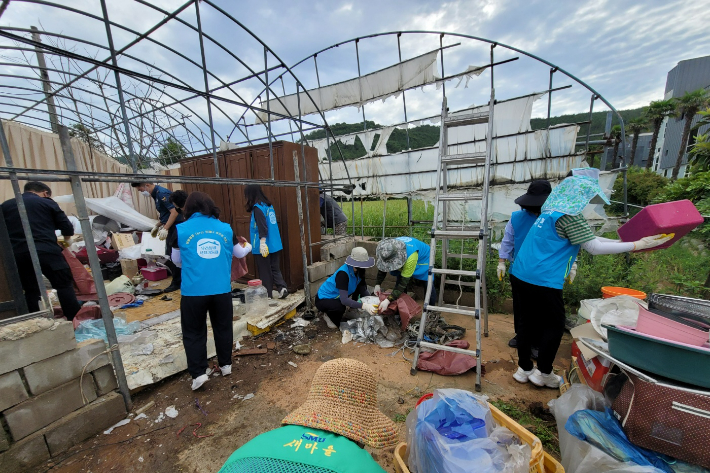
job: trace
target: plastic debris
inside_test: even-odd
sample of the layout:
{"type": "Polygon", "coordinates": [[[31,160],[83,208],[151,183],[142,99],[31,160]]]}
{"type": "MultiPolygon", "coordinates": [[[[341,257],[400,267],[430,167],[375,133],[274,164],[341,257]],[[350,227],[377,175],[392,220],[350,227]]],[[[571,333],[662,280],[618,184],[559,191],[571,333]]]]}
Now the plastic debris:
{"type": "Polygon", "coordinates": [[[235,344],[235,350],[240,350],[242,346],[241,345],[239,341],[236,341],[235,344]]]}
{"type": "Polygon", "coordinates": [[[166,415],[171,418],[175,418],[178,416],[178,412],[174,405],[171,405],[165,409],[165,415],[166,415]]]}
{"type": "Polygon", "coordinates": [[[142,414],[137,415],[134,420],[138,420],[140,419],[147,418],[147,415],[144,413],[140,413],[142,414]]]}
{"type": "Polygon", "coordinates": [[[167,355],[159,361],[159,364],[168,364],[174,362],[175,358],[174,355],[170,354],[167,355]]]}
{"type": "MultiPolygon", "coordinates": [[[[82,321],[75,331],[75,337],[78,343],[91,339],[102,339],[106,342],[108,342],[104,323],[102,319],[96,320],[88,320],[82,321]]],[[[114,318],[114,324],[115,330],[117,335],[130,335],[140,329],[140,322],[134,321],[136,322],[126,323],[122,318],[114,318]]]]}
{"type": "Polygon", "coordinates": [[[249,400],[255,397],[254,393],[248,393],[242,400],[244,401],[249,400]]]}
{"type": "Polygon", "coordinates": [[[103,433],[107,435],[112,433],[111,432],[115,429],[119,427],[127,424],[130,423],[131,419],[127,418],[127,419],[122,420],[115,424],[111,427],[103,432],[103,433]]]}
{"type": "Polygon", "coordinates": [[[138,461],[142,463],[143,461],[144,463],[144,459],[141,455],[138,459],[138,461]]]}
{"type": "Polygon", "coordinates": [[[148,343],[141,345],[137,346],[133,353],[136,355],[149,355],[153,353],[154,349],[154,347],[152,343],[148,343]]]}
{"type": "Polygon", "coordinates": [[[301,317],[298,317],[293,319],[293,324],[292,322],[291,328],[298,327],[305,327],[311,324],[310,323],[310,322],[306,320],[301,317]]]}
{"type": "Polygon", "coordinates": [[[288,364],[295,368],[297,368],[298,365],[295,363],[291,361],[288,361],[288,364]]]}
{"type": "Polygon", "coordinates": [[[348,330],[343,330],[342,333],[342,344],[346,344],[352,341],[353,340],[353,336],[351,332],[348,330]]]}
{"type": "Polygon", "coordinates": [[[163,412],[160,412],[159,416],[158,417],[155,421],[155,423],[159,423],[163,421],[165,418],[165,416],[163,412]]]}

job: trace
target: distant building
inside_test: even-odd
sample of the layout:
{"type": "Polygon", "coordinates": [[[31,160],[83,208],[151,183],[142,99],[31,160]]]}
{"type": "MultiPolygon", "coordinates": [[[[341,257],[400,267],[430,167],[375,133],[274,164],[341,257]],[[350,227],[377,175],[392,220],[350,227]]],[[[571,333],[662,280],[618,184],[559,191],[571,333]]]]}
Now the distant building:
{"type": "MultiPolygon", "coordinates": [[[[648,156],[648,151],[651,143],[652,133],[641,133],[639,136],[633,165],[639,167],[645,167],[648,156]]],[[[627,132],[626,139],[626,149],[623,155],[626,159],[629,166],[632,162],[630,158],[633,139],[633,135],[627,132]]],[[[605,149],[606,156],[607,168],[610,170],[613,156],[613,147],[610,146],[605,149]]],[[[622,150],[619,148],[619,155],[622,155],[622,150]]]]}
{"type": "MultiPolygon", "coordinates": [[[[696,58],[682,61],[668,72],[664,99],[681,98],[686,92],[690,92],[701,88],[710,89],[710,56],[696,58]]],[[[680,148],[684,123],[684,118],[678,117],[671,117],[664,120],[659,136],[655,158],[654,169],[660,174],[670,178],[680,148]]],[[[688,147],[694,143],[696,135],[706,133],[710,127],[705,126],[699,130],[693,131],[689,140],[688,147]]],[[[688,157],[686,151],[680,170],[679,177],[684,176],[688,157]]],[[[693,127],[701,116],[697,115],[693,121],[693,127]]]]}

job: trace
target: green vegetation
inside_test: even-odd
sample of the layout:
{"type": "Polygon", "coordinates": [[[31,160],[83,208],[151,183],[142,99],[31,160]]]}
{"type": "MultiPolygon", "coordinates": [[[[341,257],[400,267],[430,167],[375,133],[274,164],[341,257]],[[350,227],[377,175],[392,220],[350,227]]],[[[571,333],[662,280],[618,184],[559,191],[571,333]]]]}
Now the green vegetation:
{"type": "Polygon", "coordinates": [[[672,175],[673,180],[677,179],[683,158],[686,152],[691,131],[692,121],[697,113],[710,105],[710,94],[703,88],[690,92],[686,92],[683,97],[676,100],[676,114],[684,119],[684,124],[683,133],[681,139],[681,144],[672,175]]]}
{"type": "MultiPolygon", "coordinates": [[[[589,121],[589,112],[583,113],[562,115],[550,118],[550,125],[568,124],[589,121]]],[[[592,113],[591,130],[591,135],[604,133],[607,113],[607,111],[601,111],[592,113]]],[[[647,107],[637,108],[638,109],[620,110],[619,112],[626,123],[633,119],[639,118],[645,115],[647,107]]],[[[534,130],[546,128],[547,119],[546,118],[531,118],[531,128],[534,130]]],[[[586,131],[587,125],[582,125],[579,136],[586,135],[586,131]]],[[[617,121],[615,115],[613,120],[617,121]]]]}
{"type": "Polygon", "coordinates": [[[176,163],[187,156],[187,149],[178,141],[172,137],[168,137],[167,141],[162,146],[158,154],[158,161],[165,166],[176,163]]]}
{"type": "MultiPolygon", "coordinates": [[[[560,454],[559,441],[557,434],[557,427],[552,414],[545,415],[546,419],[541,418],[531,412],[514,404],[499,400],[497,401],[488,401],[523,427],[539,438],[543,445],[543,449],[547,452],[559,458],[560,454]]],[[[542,410],[538,403],[538,410],[542,410]]],[[[531,408],[536,405],[534,403],[531,408]]]]}
{"type": "MultiPolygon", "coordinates": [[[[631,167],[627,173],[627,195],[628,203],[638,206],[646,206],[655,202],[670,181],[663,176],[649,170],[636,167],[631,167]]],[[[612,199],[619,202],[623,201],[623,178],[619,175],[614,184],[613,190],[612,199]]],[[[623,211],[623,205],[615,203],[608,209],[608,213],[615,215],[622,215],[623,211]]],[[[633,207],[629,207],[629,212],[633,217],[640,209],[633,207]]]]}

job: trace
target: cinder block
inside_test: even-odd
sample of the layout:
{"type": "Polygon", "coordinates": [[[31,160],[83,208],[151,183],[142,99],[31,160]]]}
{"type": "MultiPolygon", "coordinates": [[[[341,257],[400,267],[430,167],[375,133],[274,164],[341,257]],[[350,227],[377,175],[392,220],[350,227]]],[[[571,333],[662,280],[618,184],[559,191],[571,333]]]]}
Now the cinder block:
{"type": "Polygon", "coordinates": [[[345,262],[347,258],[348,257],[341,257],[343,258],[335,259],[331,259],[331,260],[327,262],[327,268],[326,272],[325,277],[328,277],[336,272],[345,262]]]}
{"type": "MultiPolygon", "coordinates": [[[[83,406],[81,388],[78,378],[24,402],[3,412],[3,416],[7,423],[10,433],[15,441],[22,439],[83,406]]],[[[89,402],[93,401],[97,398],[92,376],[88,374],[83,377],[83,391],[89,402]]]]}
{"type": "Polygon", "coordinates": [[[13,372],[0,376],[0,412],[19,403],[29,398],[29,396],[25,388],[21,378],[17,371],[13,371],[13,372]]]}
{"type": "Polygon", "coordinates": [[[57,324],[53,330],[49,329],[40,330],[18,339],[8,339],[0,341],[0,374],[4,374],[76,348],[76,343],[72,322],[62,321],[57,324]]]}
{"type": "Polygon", "coordinates": [[[43,462],[49,460],[50,456],[48,448],[43,435],[38,433],[13,444],[11,448],[0,455],[0,471],[5,472],[16,472],[25,471],[30,468],[43,462]]]}
{"type": "Polygon", "coordinates": [[[91,373],[95,381],[98,396],[102,396],[118,388],[116,377],[112,366],[110,364],[102,367],[96,370],[91,373]]]}
{"type": "Polygon", "coordinates": [[[352,250],[356,245],[356,244],[355,240],[349,240],[345,242],[346,249],[348,256],[352,251],[352,250]]]}
{"type": "Polygon", "coordinates": [[[330,259],[337,259],[345,257],[349,255],[351,251],[351,248],[349,251],[347,242],[337,242],[332,246],[328,248],[329,253],[330,255],[330,259]]]}
{"type": "Polygon", "coordinates": [[[31,392],[34,396],[40,394],[56,387],[80,376],[85,365],[91,361],[84,371],[86,376],[92,371],[109,364],[108,354],[100,354],[106,350],[104,342],[100,340],[88,340],[78,345],[77,349],[35,363],[24,368],[24,374],[31,392]]]}
{"type": "Polygon", "coordinates": [[[321,262],[328,261],[330,260],[330,251],[328,247],[325,247],[321,246],[320,251],[321,262]]]}
{"type": "MultiPolygon", "coordinates": [[[[86,406],[74,412],[52,424],[42,431],[49,449],[50,454],[54,456],[87,439],[125,418],[127,414],[122,396],[117,393],[109,393],[86,406]]],[[[110,366],[101,368],[101,369],[110,368],[110,366]]]]}
{"type": "Polygon", "coordinates": [[[354,241],[354,246],[365,248],[370,256],[375,257],[376,253],[377,242],[373,241],[368,241],[356,240],[358,241],[354,241]]]}
{"type": "Polygon", "coordinates": [[[311,265],[306,269],[308,269],[309,281],[313,282],[324,278],[328,274],[326,274],[328,262],[318,262],[320,263],[315,263],[311,265]]]}

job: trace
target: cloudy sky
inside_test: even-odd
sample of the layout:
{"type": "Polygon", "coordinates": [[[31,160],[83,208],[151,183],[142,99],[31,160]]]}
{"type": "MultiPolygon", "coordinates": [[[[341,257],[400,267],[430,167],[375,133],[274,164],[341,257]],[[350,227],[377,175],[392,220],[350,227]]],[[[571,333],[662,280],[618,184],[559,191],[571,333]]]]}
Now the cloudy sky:
{"type": "MultiPolygon", "coordinates": [[[[387,31],[414,30],[447,31],[486,38],[523,49],[557,65],[589,84],[619,109],[639,107],[663,97],[667,72],[682,60],[710,54],[710,9],[702,2],[673,1],[613,1],[605,0],[564,2],[508,0],[497,1],[467,0],[446,2],[419,0],[302,1],[282,0],[236,1],[212,0],[262,40],[289,66],[321,49],[355,37],[387,31]]],[[[129,49],[135,59],[121,58],[119,66],[147,72],[146,62],[162,69],[161,77],[173,83],[180,81],[198,89],[204,88],[197,37],[188,25],[197,26],[192,4],[179,15],[185,25],[173,21],[150,36],[171,46],[173,52],[146,41],[129,49]]],[[[247,75],[249,70],[263,70],[264,50],[257,40],[213,7],[203,2],[200,7],[203,30],[225,46],[228,52],[206,41],[206,60],[214,76],[208,77],[211,88],[247,75]]],[[[2,26],[25,28],[35,24],[47,31],[75,36],[106,46],[105,26],[94,17],[14,0],[0,20],[2,26]]],[[[549,67],[522,56],[518,62],[496,68],[497,98],[503,99],[547,89],[549,67]]],[[[319,76],[323,85],[358,76],[354,43],[350,43],[318,55],[319,76]]],[[[135,31],[144,32],[163,19],[164,13],[129,0],[107,0],[110,19],[135,31]]],[[[396,35],[360,41],[359,50],[362,74],[397,63],[396,35]]],[[[446,36],[443,44],[463,43],[445,51],[446,74],[463,71],[467,66],[486,64],[489,50],[472,41],[446,36]]],[[[555,86],[573,84],[574,88],[553,95],[552,115],[588,110],[590,93],[561,74],[555,74],[555,86]]],[[[423,91],[410,91],[406,97],[411,119],[438,113],[442,95],[431,86],[423,91]]],[[[461,107],[486,101],[490,77],[484,74],[465,87],[450,88],[451,101],[461,107]]],[[[366,106],[367,118],[384,123],[398,123],[403,117],[401,98],[366,106]]],[[[400,40],[404,59],[438,48],[439,35],[406,35],[400,40]]],[[[227,136],[244,107],[222,103],[223,114],[213,110],[218,136],[227,136]]],[[[65,0],[64,5],[100,17],[101,9],[99,0],[65,0]]],[[[293,71],[308,88],[317,84],[312,58],[293,71]]],[[[255,79],[231,87],[246,101],[252,101],[260,91],[255,79]]],[[[351,108],[328,113],[328,122],[361,120],[360,111],[351,108]]],[[[207,116],[205,100],[193,99],[188,113],[197,122],[207,116]]],[[[80,54],[105,58],[106,52],[88,45],[64,42],[80,54]]],[[[129,31],[112,28],[117,49],[136,37],[129,31]]],[[[154,0],[149,3],[170,12],[184,4],[179,0],[154,0]]],[[[496,48],[496,60],[521,56],[496,48]]],[[[547,102],[537,101],[533,115],[546,114],[547,102]]],[[[0,65],[0,73],[19,73],[22,68],[0,65]]],[[[17,62],[19,52],[5,51],[5,61],[17,62]]],[[[287,76],[284,85],[287,93],[293,92],[295,82],[287,76]]],[[[168,90],[175,99],[189,96],[185,91],[168,90]]],[[[78,72],[90,66],[78,63],[73,66],[78,72]]],[[[269,67],[278,62],[269,54],[269,67]]],[[[12,44],[3,39],[0,44],[12,44]]]]}

